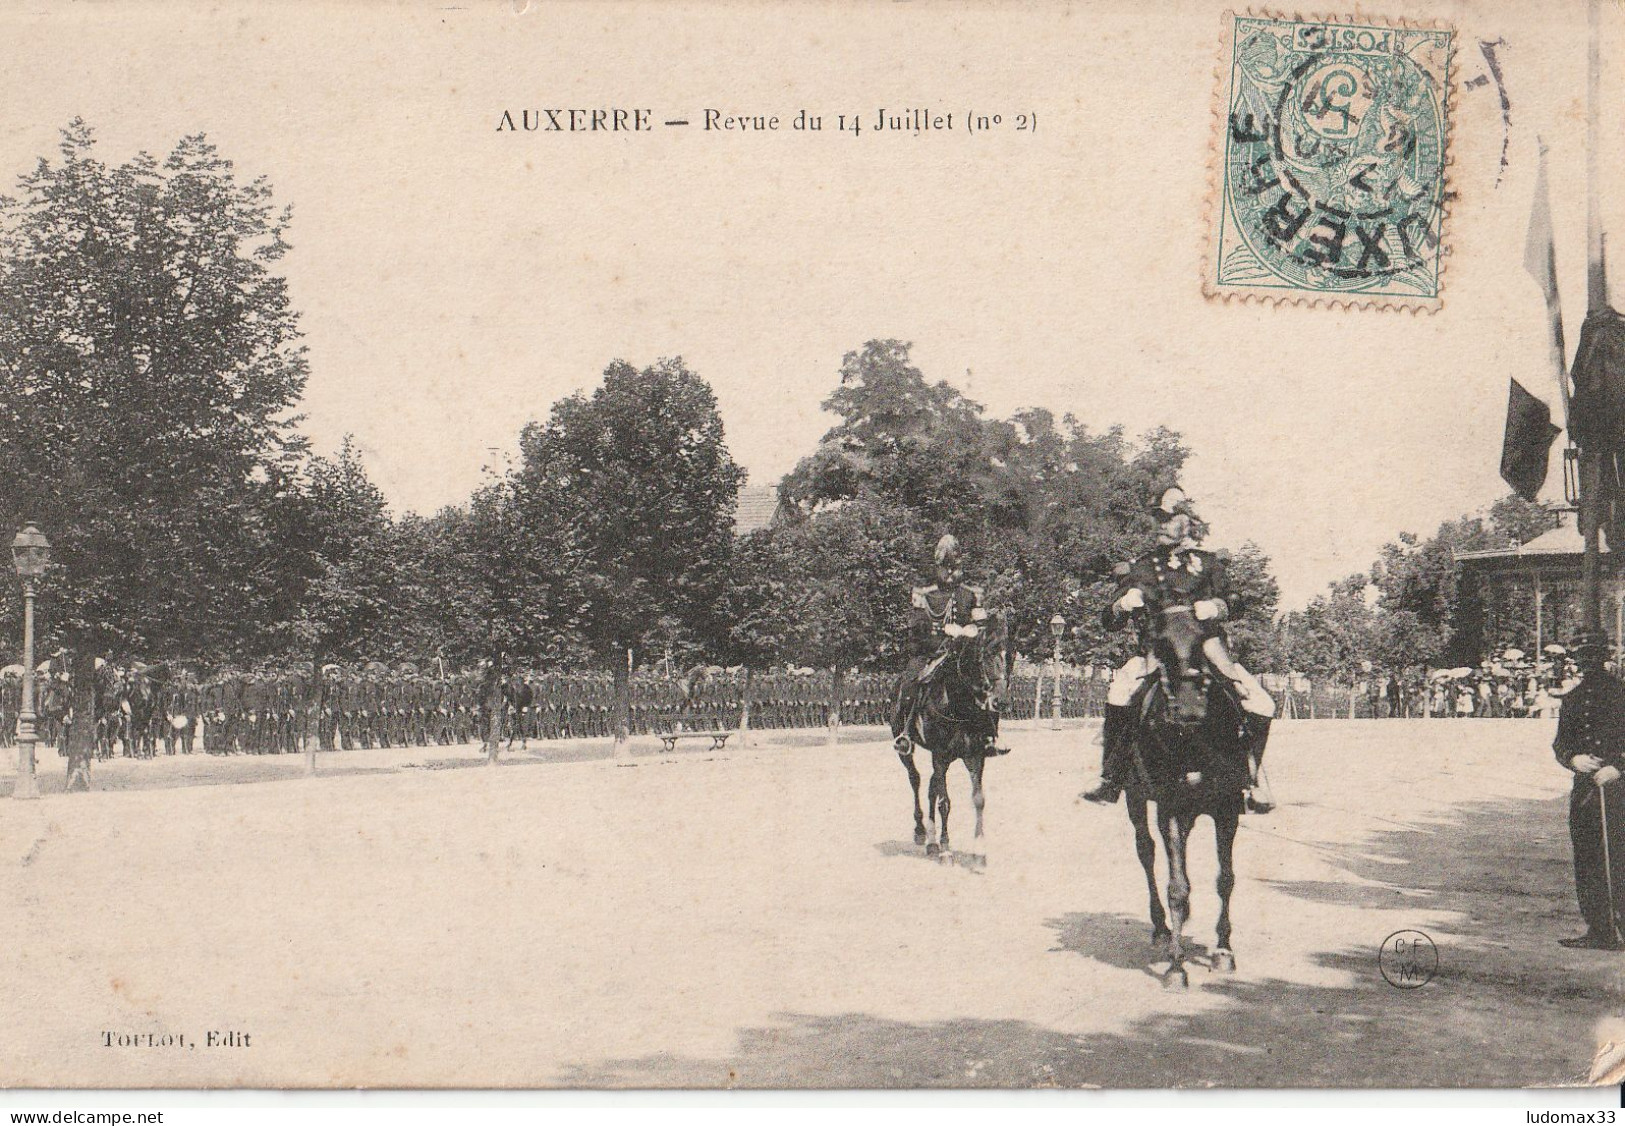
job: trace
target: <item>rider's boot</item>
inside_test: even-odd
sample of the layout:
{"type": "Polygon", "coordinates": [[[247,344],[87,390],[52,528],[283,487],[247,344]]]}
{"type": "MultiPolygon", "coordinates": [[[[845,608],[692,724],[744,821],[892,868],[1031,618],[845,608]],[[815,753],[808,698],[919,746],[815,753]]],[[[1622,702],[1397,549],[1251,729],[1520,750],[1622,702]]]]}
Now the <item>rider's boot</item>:
{"type": "Polygon", "coordinates": [[[1107,704],[1105,708],[1102,731],[1102,755],[1101,782],[1094,788],[1079,795],[1083,800],[1106,805],[1115,804],[1123,792],[1120,780],[1120,760],[1135,719],[1135,709],[1131,706],[1120,706],[1107,704]]]}
{"type": "Polygon", "coordinates": [[[1276,805],[1266,779],[1262,775],[1261,764],[1272,721],[1271,717],[1245,712],[1245,746],[1249,784],[1245,792],[1245,808],[1247,812],[1261,815],[1270,813],[1276,805]]]}
{"type": "Polygon", "coordinates": [[[900,686],[893,704],[893,709],[890,724],[894,749],[901,755],[911,753],[914,744],[908,733],[912,710],[912,696],[906,688],[900,686]]]}

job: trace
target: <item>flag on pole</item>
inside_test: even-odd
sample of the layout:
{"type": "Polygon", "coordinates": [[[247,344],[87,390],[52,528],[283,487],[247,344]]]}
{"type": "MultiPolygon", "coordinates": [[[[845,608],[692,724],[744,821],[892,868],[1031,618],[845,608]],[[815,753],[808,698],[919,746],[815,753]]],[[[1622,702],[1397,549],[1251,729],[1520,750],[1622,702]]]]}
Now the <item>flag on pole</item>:
{"type": "Polygon", "coordinates": [[[1550,411],[1546,403],[1534,396],[1513,378],[1510,382],[1509,398],[1500,471],[1502,477],[1525,500],[1534,502],[1547,477],[1550,445],[1561,430],[1552,423],[1550,411]]]}
{"type": "Polygon", "coordinates": [[[1546,165],[1546,147],[1541,145],[1533,204],[1526,242],[1524,263],[1527,270],[1541,288],[1547,309],[1550,326],[1550,357],[1558,385],[1566,426],[1570,421],[1570,407],[1567,377],[1566,351],[1555,264],[1555,244],[1546,165]]]}
{"type": "Polygon", "coordinates": [[[1584,450],[1601,452],[1625,450],[1625,317],[1611,307],[1605,306],[1587,315],[1584,321],[1573,367],[1573,395],[1569,430],[1571,439],[1584,450]]]}

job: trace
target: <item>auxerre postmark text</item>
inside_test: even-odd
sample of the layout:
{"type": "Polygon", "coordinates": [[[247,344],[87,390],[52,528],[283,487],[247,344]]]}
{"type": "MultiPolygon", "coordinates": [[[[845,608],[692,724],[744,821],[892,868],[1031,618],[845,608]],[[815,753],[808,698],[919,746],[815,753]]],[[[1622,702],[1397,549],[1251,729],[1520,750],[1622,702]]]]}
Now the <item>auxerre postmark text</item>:
{"type": "Polygon", "coordinates": [[[1211,249],[1203,285],[1209,296],[1243,295],[1267,300],[1428,309],[1437,308],[1445,253],[1451,60],[1454,34],[1449,28],[1373,21],[1347,22],[1227,13],[1224,53],[1221,57],[1210,220],[1211,249]]]}

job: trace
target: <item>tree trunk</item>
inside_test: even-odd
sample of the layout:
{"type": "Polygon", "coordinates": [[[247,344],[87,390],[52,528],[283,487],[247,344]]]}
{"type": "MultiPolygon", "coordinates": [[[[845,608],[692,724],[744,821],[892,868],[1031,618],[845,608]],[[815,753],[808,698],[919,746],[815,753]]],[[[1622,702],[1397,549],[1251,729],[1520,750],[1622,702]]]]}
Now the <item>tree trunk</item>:
{"type": "MultiPolygon", "coordinates": [[[[95,752],[96,726],[94,677],[95,673],[94,654],[75,649],[69,656],[69,671],[72,686],[70,704],[72,720],[66,733],[67,749],[67,791],[90,791],[90,768],[95,752]]],[[[52,673],[57,672],[53,661],[52,673]]]]}
{"type": "Polygon", "coordinates": [[[753,679],[751,670],[747,667],[744,671],[744,682],[742,688],[742,696],[740,717],[737,736],[737,744],[741,747],[748,747],[750,743],[751,700],[752,695],[753,679]]]}
{"type": "Polygon", "coordinates": [[[321,718],[326,714],[326,686],[322,671],[323,658],[321,652],[313,652],[313,667],[312,682],[306,698],[300,702],[303,713],[300,717],[299,724],[303,749],[306,759],[306,771],[310,776],[317,773],[316,756],[319,742],[321,718]]]}
{"type": "Polygon", "coordinates": [[[630,734],[630,678],[629,663],[625,660],[616,660],[614,671],[614,689],[613,712],[614,739],[613,748],[614,755],[618,758],[628,753],[628,742],[630,734]]]}
{"type": "Polygon", "coordinates": [[[837,666],[832,666],[830,692],[827,717],[827,742],[833,744],[837,742],[841,719],[842,687],[842,670],[837,666]]]}
{"type": "Polygon", "coordinates": [[[505,709],[505,701],[502,690],[502,674],[493,667],[493,672],[483,686],[483,702],[485,706],[485,730],[483,734],[488,764],[495,765],[500,751],[503,714],[505,709]]]}
{"type": "Polygon", "coordinates": [[[1356,718],[1356,709],[1358,689],[1358,681],[1351,681],[1349,696],[1349,713],[1348,717],[1351,721],[1356,718]]]}

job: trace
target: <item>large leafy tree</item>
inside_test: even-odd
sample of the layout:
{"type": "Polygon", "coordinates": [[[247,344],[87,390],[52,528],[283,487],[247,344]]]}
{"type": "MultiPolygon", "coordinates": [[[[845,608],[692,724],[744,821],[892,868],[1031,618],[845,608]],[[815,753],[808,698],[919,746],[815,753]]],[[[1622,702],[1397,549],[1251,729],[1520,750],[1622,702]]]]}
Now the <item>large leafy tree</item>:
{"type": "Polygon", "coordinates": [[[713,391],[678,357],[639,370],[621,361],[610,364],[592,395],[578,394],[556,403],[547,422],[527,425],[521,438],[522,464],[512,478],[512,511],[518,531],[562,562],[547,610],[556,627],[577,634],[598,664],[615,672],[621,738],[626,731],[628,657],[674,638],[719,644],[727,632],[718,612],[732,546],[734,505],[745,474],[730,455],[713,391]]]}
{"type": "Polygon", "coordinates": [[[400,612],[403,597],[400,552],[402,541],[382,493],[369,477],[353,440],[347,436],[335,458],[311,457],[300,486],[286,505],[289,528],[284,542],[291,564],[299,568],[304,582],[292,625],[298,643],[318,659],[352,659],[373,655],[393,655],[394,646],[384,644],[400,612]]]}
{"type": "Polygon", "coordinates": [[[0,481],[0,526],[34,519],[52,540],[56,563],[41,600],[44,634],[72,648],[85,671],[94,654],[138,654],[147,658],[247,656],[266,648],[291,613],[275,509],[290,489],[302,448],[291,413],[307,379],[296,314],[277,266],[286,251],[287,211],[277,211],[265,180],[244,181],[203,136],[184,137],[163,161],[143,153],[118,166],[99,161],[90,129],[77,120],[64,131],[55,160],[43,159],[0,204],[0,481]]]}
{"type": "MultiPolygon", "coordinates": [[[[971,559],[972,578],[983,580],[1009,614],[1013,647],[1033,655],[1051,647],[1050,618],[1059,611],[1068,621],[1067,656],[1097,661],[1123,655],[1128,640],[1103,633],[1098,613],[1110,596],[1112,564],[1139,554],[1153,543],[1154,525],[1146,512],[1147,501],[1177,481],[1189,452],[1176,434],[1160,428],[1134,444],[1116,427],[1097,434],[1071,415],[1059,420],[1043,409],[1022,410],[1007,420],[985,418],[982,407],[945,382],[930,382],[911,360],[908,343],[874,339],[844,357],[838,386],[823,406],[837,418],[816,449],[784,479],[784,494],[804,512],[815,515],[860,502],[911,515],[922,525],[915,557],[924,560],[930,537],[951,531],[959,537],[971,559]]],[[[925,577],[923,562],[916,565],[916,579],[925,577]]]]}
{"type": "MultiPolygon", "coordinates": [[[[1458,552],[1497,549],[1523,544],[1556,526],[1558,516],[1549,507],[1511,495],[1493,504],[1487,515],[1469,515],[1442,523],[1433,536],[1425,540],[1413,533],[1404,533],[1382,548],[1370,577],[1379,590],[1378,610],[1392,619],[1386,657],[1396,665],[1475,662],[1484,643],[1482,624],[1487,610],[1491,617],[1505,617],[1505,607],[1486,607],[1462,587],[1460,569],[1455,559],[1458,552]]],[[[1526,620],[1524,615],[1513,615],[1513,620],[1526,620]]]]}
{"type": "Polygon", "coordinates": [[[1279,598],[1279,586],[1270,569],[1270,560],[1255,543],[1247,542],[1228,556],[1228,577],[1234,593],[1233,617],[1227,622],[1226,630],[1233,654],[1251,667],[1262,669],[1270,664],[1270,650],[1279,598]]]}
{"type": "Polygon", "coordinates": [[[1382,618],[1367,598],[1368,576],[1357,573],[1330,585],[1327,592],[1312,599],[1304,610],[1291,612],[1283,618],[1277,643],[1283,664],[1292,671],[1306,673],[1313,679],[1347,686],[1351,694],[1351,718],[1353,686],[1366,671],[1381,643],[1382,618]]]}
{"type": "Polygon", "coordinates": [[[786,662],[831,670],[830,725],[839,723],[842,682],[847,669],[896,663],[909,609],[908,590],[918,580],[932,545],[928,525],[914,512],[866,496],[748,536],[734,553],[734,567],[723,602],[729,614],[730,653],[762,663],[786,662]]]}

